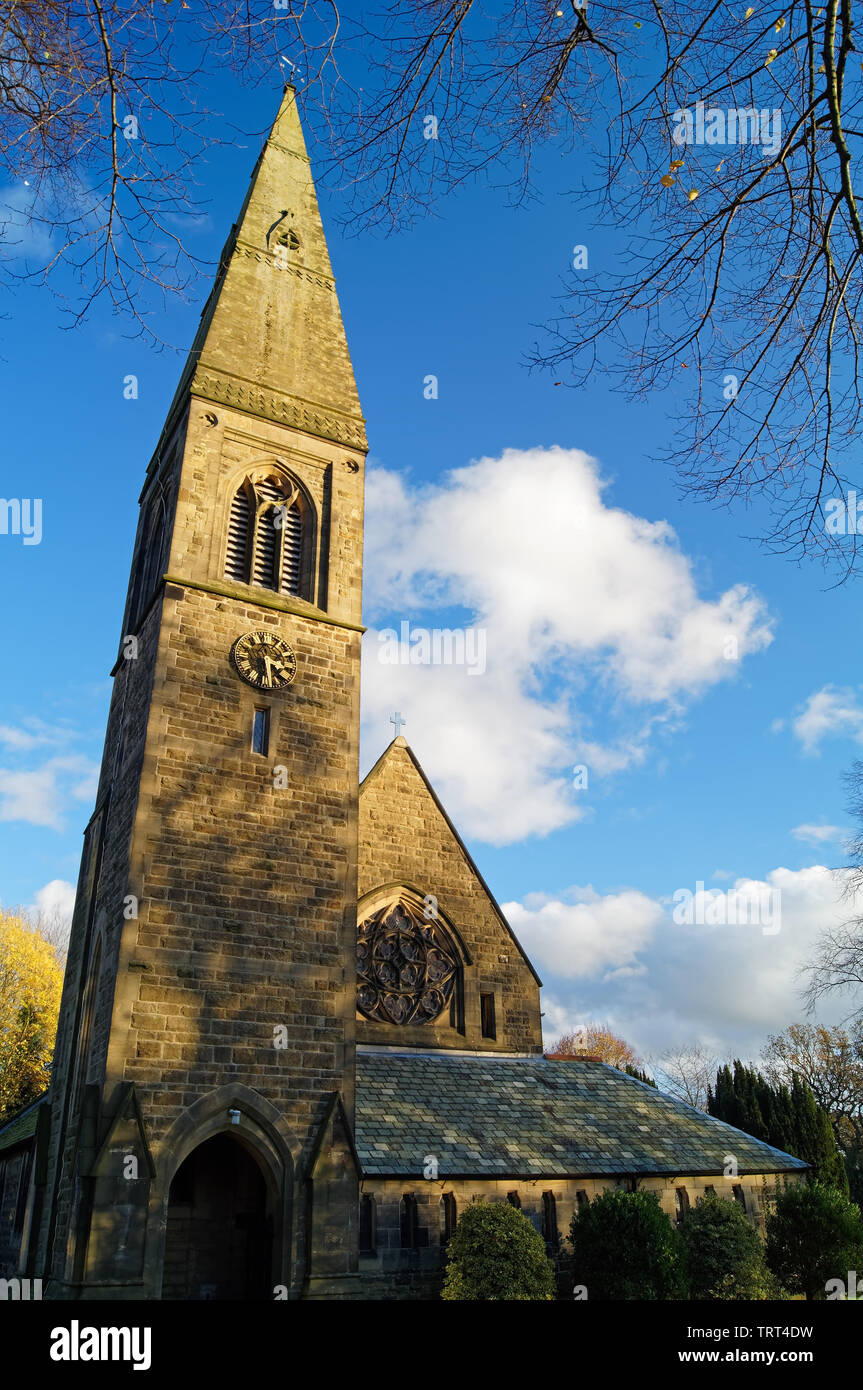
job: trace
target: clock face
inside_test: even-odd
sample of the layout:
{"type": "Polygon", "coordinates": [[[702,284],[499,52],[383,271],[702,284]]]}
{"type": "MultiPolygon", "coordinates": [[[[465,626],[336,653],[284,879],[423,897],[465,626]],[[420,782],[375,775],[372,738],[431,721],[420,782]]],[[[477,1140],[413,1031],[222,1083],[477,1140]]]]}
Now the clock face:
{"type": "Polygon", "coordinates": [[[242,679],[258,689],[276,689],[288,685],[295,678],[297,667],[296,658],[292,649],[283,639],[268,631],[255,631],[239,637],[233,645],[231,656],[235,668],[242,679]]]}

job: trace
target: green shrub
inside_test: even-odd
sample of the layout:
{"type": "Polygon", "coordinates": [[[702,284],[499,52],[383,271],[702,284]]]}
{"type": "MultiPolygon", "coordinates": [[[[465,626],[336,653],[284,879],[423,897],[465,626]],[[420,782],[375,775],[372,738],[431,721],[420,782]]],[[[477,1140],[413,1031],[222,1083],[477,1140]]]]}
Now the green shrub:
{"type": "Polygon", "coordinates": [[[644,1191],[632,1193],[609,1191],[601,1195],[572,1220],[571,1239],[574,1250],[574,1283],[585,1286],[588,1300],[667,1300],[685,1296],[681,1238],[662,1210],[657,1195],[644,1191]]]}
{"type": "Polygon", "coordinates": [[[540,1300],[547,1301],[555,1298],[556,1292],[553,1267],[546,1255],[544,1241],[520,1211],[508,1203],[490,1203],[480,1202],[466,1208],[449,1243],[447,1267],[441,1298],[448,1301],[469,1300],[540,1300]]]}
{"type": "Polygon", "coordinates": [[[774,1283],[765,1265],[762,1242],[737,1202],[721,1198],[714,1193],[706,1193],[688,1214],[680,1230],[689,1297],[696,1300],[763,1300],[777,1296],[774,1283]]]}
{"type": "Polygon", "coordinates": [[[808,1300],[825,1298],[827,1281],[836,1278],[846,1280],[848,1271],[863,1269],[863,1222],[859,1208],[834,1187],[817,1182],[790,1186],[777,1197],[776,1208],[767,1218],[766,1260],[771,1271],[792,1294],[804,1294],[808,1300]]]}

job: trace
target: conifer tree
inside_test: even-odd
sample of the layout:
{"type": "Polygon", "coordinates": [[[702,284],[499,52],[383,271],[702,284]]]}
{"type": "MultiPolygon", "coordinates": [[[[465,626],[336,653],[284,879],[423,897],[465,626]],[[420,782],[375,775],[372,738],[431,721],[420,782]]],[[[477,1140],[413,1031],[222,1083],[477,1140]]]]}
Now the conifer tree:
{"type": "Polygon", "coordinates": [[[736,1059],[732,1069],[726,1064],[717,1071],[716,1088],[708,1095],[708,1110],[711,1115],[776,1148],[800,1158],[810,1165],[810,1179],[828,1184],[847,1196],[849,1188],[846,1169],[837,1147],[829,1114],[818,1105],[809,1086],[797,1074],[793,1077],[791,1089],[785,1086],[772,1086],[762,1074],[736,1059]]]}
{"type": "Polygon", "coordinates": [[[634,1066],[630,1063],[627,1063],[624,1068],[624,1073],[650,1086],[656,1088],[656,1081],[644,1071],[634,1066]]]}

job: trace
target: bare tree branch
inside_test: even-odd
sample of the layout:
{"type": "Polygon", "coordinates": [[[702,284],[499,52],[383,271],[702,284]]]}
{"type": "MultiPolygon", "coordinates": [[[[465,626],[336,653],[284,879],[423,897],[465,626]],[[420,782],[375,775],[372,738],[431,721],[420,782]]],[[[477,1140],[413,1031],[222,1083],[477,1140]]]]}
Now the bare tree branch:
{"type": "Polygon", "coordinates": [[[595,213],[597,229],[630,233],[619,271],[572,274],[562,307],[529,359],[578,389],[603,372],[630,395],[664,392],[677,421],[665,457],[676,465],[685,493],[721,505],[766,502],[774,515],[765,537],[772,549],[795,558],[814,553],[846,578],[857,565],[856,527],[831,528],[832,504],[846,497],[854,475],[853,438],[861,413],[857,366],[863,237],[853,178],[863,124],[861,82],[847,65],[856,51],[851,0],[792,0],[777,12],[716,2],[546,4],[523,0],[482,10],[469,0],[445,4],[391,6],[361,25],[368,62],[361,120],[349,100],[328,118],[339,134],[337,173],[359,225],[401,226],[423,212],[434,196],[479,177],[500,177],[516,200],[533,196],[532,161],[539,142],[591,149],[597,160],[597,177],[572,189],[595,213]],[[423,139],[423,121],[437,116],[436,139],[423,139]]]}
{"type": "Polygon", "coordinates": [[[652,1061],[659,1088],[669,1094],[700,1110],[707,1111],[708,1091],[713,1084],[719,1065],[719,1059],[706,1048],[698,1044],[691,1044],[668,1049],[652,1061]]]}
{"type": "Polygon", "coordinates": [[[861,419],[859,346],[863,226],[853,178],[863,139],[863,102],[852,0],[791,0],[776,11],[718,0],[492,0],[392,0],[373,10],[325,0],[117,0],[0,0],[0,167],[8,182],[6,228],[9,274],[42,274],[52,285],[71,266],[80,288],[77,316],[104,297],[147,330],[151,302],[140,290],[187,293],[202,268],[179,230],[195,211],[190,168],[208,141],[231,137],[207,123],[199,94],[214,66],[227,67],[247,83],[274,79],[283,58],[302,91],[305,120],[333,152],[327,168],[354,228],[406,226],[445,193],[477,179],[500,182],[514,202],[536,196],[535,154],[542,145],[579,155],[580,180],[571,192],[595,217],[594,249],[609,230],[628,241],[607,271],[574,266],[561,306],[528,359],[576,389],[604,373],[629,395],[664,393],[675,422],[665,457],[677,467],[684,492],[719,506],[763,504],[773,512],[762,539],[792,559],[814,554],[845,578],[857,568],[857,518],[839,515],[859,470],[853,441],[861,419]],[[128,116],[139,121],[138,140],[125,137],[128,116]]]}

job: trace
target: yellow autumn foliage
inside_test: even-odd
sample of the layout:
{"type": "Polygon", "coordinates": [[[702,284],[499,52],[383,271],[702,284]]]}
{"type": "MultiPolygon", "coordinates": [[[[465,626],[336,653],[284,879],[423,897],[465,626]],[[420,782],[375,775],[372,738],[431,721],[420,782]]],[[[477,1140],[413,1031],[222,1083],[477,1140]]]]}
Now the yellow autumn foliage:
{"type": "Polygon", "coordinates": [[[583,1055],[596,1057],[609,1065],[621,1070],[627,1065],[638,1066],[641,1060],[629,1044],[613,1032],[607,1024],[599,1023],[589,1023],[562,1035],[553,1046],[552,1053],[567,1056],[576,1056],[583,1055]]]}
{"type": "Polygon", "coordinates": [[[0,1121],[38,1097],[47,1088],[58,1019],[63,978],[63,970],[56,948],[21,916],[0,908],[0,1121]]]}

